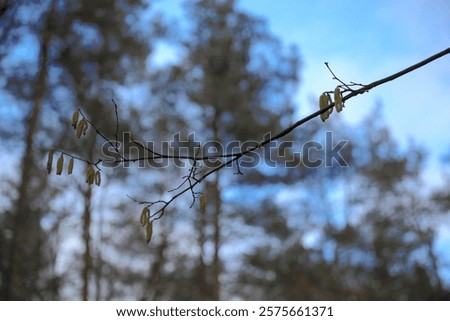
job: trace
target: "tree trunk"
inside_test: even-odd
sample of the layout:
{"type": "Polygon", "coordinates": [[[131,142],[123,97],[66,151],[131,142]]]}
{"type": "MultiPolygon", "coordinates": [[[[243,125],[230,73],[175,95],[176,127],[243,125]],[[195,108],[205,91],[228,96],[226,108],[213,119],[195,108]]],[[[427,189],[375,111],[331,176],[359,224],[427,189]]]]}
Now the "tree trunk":
{"type": "Polygon", "coordinates": [[[50,22],[54,10],[55,0],[54,0],[45,19],[46,26],[43,30],[40,49],[40,64],[33,97],[33,103],[31,111],[27,121],[25,140],[25,149],[21,165],[21,177],[18,189],[18,196],[15,208],[16,212],[13,218],[12,237],[9,249],[8,262],[8,266],[5,272],[4,288],[2,296],[4,300],[25,300],[32,299],[37,286],[40,263],[39,246],[40,217],[33,212],[29,205],[30,193],[29,189],[32,179],[32,171],[35,163],[33,142],[40,116],[43,102],[47,88],[48,68],[48,58],[49,46],[52,35],[50,28],[50,22]]]}
{"type": "Polygon", "coordinates": [[[161,279],[164,273],[163,269],[166,262],[165,252],[167,249],[169,244],[168,235],[164,233],[161,234],[162,239],[161,243],[157,247],[155,256],[149,272],[143,293],[140,300],[149,300],[153,301],[157,300],[161,300],[164,293],[164,285],[161,279]],[[152,290],[151,295],[148,291],[152,290]]]}
{"type": "Polygon", "coordinates": [[[221,230],[220,225],[221,203],[220,191],[219,178],[219,173],[216,173],[214,183],[213,181],[214,205],[214,213],[213,220],[214,233],[213,237],[214,245],[213,270],[212,268],[213,276],[213,283],[212,300],[220,300],[220,287],[221,289],[220,281],[221,265],[219,253],[221,240],[220,236],[221,230]]]}
{"type": "MultiPolygon", "coordinates": [[[[220,182],[220,173],[216,172],[211,186],[213,190],[211,190],[214,202],[212,222],[214,231],[213,237],[214,249],[212,268],[212,300],[220,300],[220,281],[221,265],[219,253],[220,247],[220,239],[221,227],[220,223],[221,205],[220,182]]],[[[216,116],[213,122],[214,141],[220,142],[220,136],[218,123],[217,123],[220,118],[220,112],[216,111],[216,116]]]]}
{"type": "MultiPolygon", "coordinates": [[[[209,293],[207,283],[207,269],[205,263],[205,252],[204,252],[206,241],[206,237],[205,233],[207,221],[206,220],[206,205],[204,208],[200,208],[199,214],[199,218],[197,222],[198,240],[197,240],[200,251],[198,266],[196,273],[197,275],[197,284],[199,296],[198,300],[207,300],[209,295],[207,294],[209,293]]],[[[204,192],[206,197],[209,197],[206,194],[206,187],[204,192]]]]}
{"type": "Polygon", "coordinates": [[[93,269],[95,288],[95,301],[99,301],[102,300],[102,282],[104,261],[102,256],[101,251],[103,244],[103,231],[104,221],[102,215],[99,220],[98,229],[99,236],[96,241],[95,261],[93,269]]]}
{"type": "Polygon", "coordinates": [[[87,301],[89,298],[89,279],[91,267],[90,239],[91,213],[92,184],[88,186],[84,194],[85,205],[83,215],[83,238],[85,249],[83,256],[82,281],[83,283],[82,292],[82,300],[87,301]]]}

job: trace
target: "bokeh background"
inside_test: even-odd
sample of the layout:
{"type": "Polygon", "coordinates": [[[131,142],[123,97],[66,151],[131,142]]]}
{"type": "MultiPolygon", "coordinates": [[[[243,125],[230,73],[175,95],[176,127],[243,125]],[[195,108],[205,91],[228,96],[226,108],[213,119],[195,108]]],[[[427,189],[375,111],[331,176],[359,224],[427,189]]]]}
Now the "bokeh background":
{"type": "Polygon", "coordinates": [[[158,151],[162,142],[171,142],[177,134],[189,143],[187,153],[195,153],[192,132],[198,142],[216,141],[224,145],[234,141],[258,141],[316,110],[319,95],[339,85],[324,65],[326,61],[342,81],[366,84],[409,66],[450,46],[450,3],[444,0],[355,1],[273,1],[229,0],[169,1],[1,0],[0,5],[0,232],[0,299],[6,300],[450,300],[450,188],[449,184],[450,56],[444,57],[412,73],[348,101],[342,114],[333,113],[325,123],[315,118],[281,139],[286,143],[280,153],[260,151],[260,163],[241,163],[242,175],[235,175],[237,168],[226,168],[207,178],[196,190],[206,196],[206,207],[201,209],[198,201],[192,206],[190,192],[170,204],[161,219],[154,221],[152,241],[148,244],[139,220],[143,205],[132,200],[156,201],[169,199],[190,169],[190,164],[161,166],[154,162],[128,162],[115,167],[101,162],[102,186],[85,184],[86,159],[95,162],[104,158],[104,141],[92,128],[79,140],[70,124],[73,111],[78,107],[107,138],[120,141],[120,152],[128,158],[149,157],[149,153],[130,142],[128,133],[143,143],[153,143],[158,151]],[[304,157],[325,159],[325,149],[312,155],[299,154],[307,141],[327,145],[327,132],[336,142],[347,141],[341,153],[348,166],[305,167],[304,157]],[[61,151],[76,156],[74,174],[47,175],[47,153],[55,147],[55,162],[61,151]],[[112,99],[118,104],[119,131],[112,99]],[[277,159],[277,167],[269,166],[268,158],[277,159]]]}

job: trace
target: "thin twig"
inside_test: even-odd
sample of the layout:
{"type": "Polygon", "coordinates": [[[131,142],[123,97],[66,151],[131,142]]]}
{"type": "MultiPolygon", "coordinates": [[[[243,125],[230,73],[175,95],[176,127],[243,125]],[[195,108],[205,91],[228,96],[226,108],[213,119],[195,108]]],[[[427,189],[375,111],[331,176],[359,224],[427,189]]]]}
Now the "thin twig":
{"type": "Polygon", "coordinates": [[[324,63],[329,71],[332,75],[334,80],[336,80],[341,83],[341,85],[345,88],[350,91],[353,91],[353,89],[351,89],[348,85],[335,75],[336,74],[332,71],[331,67],[330,67],[328,62],[324,62],[324,63]]]}
{"type": "Polygon", "coordinates": [[[123,161],[124,159],[124,158],[121,154],[117,146],[117,144],[113,144],[113,143],[94,123],[88,119],[80,108],[78,108],[79,113],[80,113],[85,120],[91,125],[99,136],[107,143],[112,147],[121,158],[120,160],[123,161]]]}

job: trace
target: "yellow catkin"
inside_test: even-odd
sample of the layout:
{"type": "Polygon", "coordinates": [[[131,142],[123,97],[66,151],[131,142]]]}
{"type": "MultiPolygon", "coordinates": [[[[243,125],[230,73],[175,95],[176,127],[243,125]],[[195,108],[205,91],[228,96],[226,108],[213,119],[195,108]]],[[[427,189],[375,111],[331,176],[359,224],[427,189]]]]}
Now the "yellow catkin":
{"type": "Polygon", "coordinates": [[[89,126],[89,125],[86,119],[83,119],[84,122],[83,135],[86,135],[87,130],[89,126]]]}
{"type": "Polygon", "coordinates": [[[90,185],[94,183],[95,175],[95,171],[92,165],[93,164],[89,164],[87,168],[86,175],[86,183],[88,183],[90,185]]]}
{"type": "Polygon", "coordinates": [[[64,161],[63,154],[61,154],[58,159],[57,162],[57,166],[56,173],[57,175],[61,175],[63,169],[63,165],[64,161]]]}
{"type": "MultiPolygon", "coordinates": [[[[326,94],[327,93],[322,93],[319,99],[319,106],[321,110],[327,107],[328,105],[328,98],[326,94]]],[[[329,113],[327,112],[323,112],[325,113],[320,114],[320,117],[323,122],[329,117],[329,113]]]]}
{"type": "Polygon", "coordinates": [[[75,130],[77,127],[77,125],[79,117],[79,111],[77,110],[73,113],[72,120],[72,126],[75,130]]]}
{"type": "Polygon", "coordinates": [[[141,213],[140,222],[142,226],[144,226],[148,223],[150,214],[150,211],[148,207],[144,207],[141,213]]]}
{"type": "Polygon", "coordinates": [[[95,174],[95,184],[98,186],[100,186],[101,182],[101,175],[100,171],[97,171],[95,174]]]}
{"type": "Polygon", "coordinates": [[[71,158],[68,165],[68,175],[71,175],[73,171],[74,163],[74,158],[71,158]]]}
{"type": "Polygon", "coordinates": [[[334,91],[334,97],[335,105],[337,112],[341,112],[344,106],[343,107],[342,95],[340,91],[339,87],[336,87],[334,91]]]}
{"type": "Polygon", "coordinates": [[[81,138],[81,135],[86,135],[87,130],[89,126],[89,125],[86,119],[83,118],[82,120],[78,122],[78,124],[76,128],[76,134],[77,138],[81,138]]]}
{"type": "Polygon", "coordinates": [[[76,134],[77,138],[81,138],[81,136],[83,132],[84,127],[84,123],[85,122],[82,121],[78,122],[78,124],[76,128],[76,134]]]}

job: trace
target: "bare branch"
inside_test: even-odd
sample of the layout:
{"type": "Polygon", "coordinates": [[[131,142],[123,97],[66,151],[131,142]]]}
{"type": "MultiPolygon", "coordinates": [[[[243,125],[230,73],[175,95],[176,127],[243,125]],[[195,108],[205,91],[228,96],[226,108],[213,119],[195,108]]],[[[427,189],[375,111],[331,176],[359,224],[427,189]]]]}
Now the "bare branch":
{"type": "MultiPolygon", "coordinates": [[[[155,157],[148,157],[143,159],[152,160],[161,158],[199,161],[238,157],[239,158],[264,146],[285,136],[298,127],[327,111],[335,106],[334,101],[326,107],[310,114],[291,125],[275,135],[267,139],[256,144],[245,151],[223,154],[203,156],[175,155],[163,154],[158,153],[148,148],[139,142],[132,139],[133,143],[134,143],[157,156],[155,157]]],[[[374,88],[379,86],[385,83],[396,79],[421,67],[450,53],[450,47],[420,62],[394,74],[371,83],[367,85],[363,85],[351,82],[350,85],[355,86],[360,86],[362,87],[356,90],[348,88],[352,92],[342,98],[343,103],[344,102],[358,95],[363,94],[374,88]]],[[[334,74],[330,68],[330,71],[336,80],[341,82],[334,74]]],[[[127,161],[135,161],[142,160],[142,158],[129,160],[127,161]]],[[[347,89],[348,84],[344,83],[347,89]]],[[[324,64],[328,66],[328,62],[324,64]]]]}
{"type": "MultiPolygon", "coordinates": [[[[233,157],[233,158],[223,163],[219,166],[211,170],[205,174],[196,182],[172,197],[169,202],[170,203],[177,198],[186,192],[193,189],[199,183],[212,174],[220,170],[224,167],[236,161],[238,164],[238,160],[245,155],[262,147],[273,141],[280,139],[288,134],[298,127],[334,107],[334,101],[327,106],[327,107],[317,111],[302,119],[293,124],[274,136],[267,139],[244,151],[237,153],[222,155],[216,157],[233,157]]],[[[398,78],[419,68],[441,57],[450,53],[450,48],[446,49],[418,63],[392,75],[371,83],[358,89],[343,97],[342,100],[344,102],[360,94],[363,94],[376,87],[398,78]]],[[[162,210],[161,214],[158,218],[162,217],[164,209],[170,204],[166,204],[162,210]]]]}
{"type": "MultiPolygon", "coordinates": [[[[113,99],[115,109],[116,119],[115,144],[90,121],[85,116],[82,111],[78,109],[81,114],[95,130],[97,134],[109,144],[120,155],[120,159],[115,161],[115,163],[135,162],[141,160],[171,159],[190,160],[193,162],[188,175],[184,176],[183,180],[179,186],[169,191],[173,193],[177,191],[169,200],[147,201],[137,200],[129,196],[134,202],[148,206],[160,205],[160,208],[149,217],[153,220],[158,220],[164,215],[165,211],[170,204],[189,190],[192,196],[191,208],[194,204],[199,194],[194,188],[209,176],[236,161],[237,172],[235,174],[242,175],[239,162],[240,158],[263,147],[268,144],[285,136],[298,127],[334,107],[336,103],[332,102],[324,108],[318,110],[299,120],[275,135],[268,138],[245,150],[238,152],[217,155],[199,156],[200,148],[194,156],[186,155],[172,155],[159,153],[145,146],[131,137],[131,141],[139,147],[149,152],[150,156],[128,159],[123,156],[119,151],[117,140],[118,142],[119,120],[117,106],[113,99]],[[202,175],[197,172],[199,162],[210,160],[220,160],[222,161],[220,165],[211,169],[202,175]]],[[[353,82],[346,84],[336,76],[329,66],[327,62],[325,64],[335,80],[337,80],[345,90],[351,92],[342,98],[342,103],[358,95],[363,94],[376,87],[396,79],[424,66],[429,63],[450,53],[450,47],[440,52],[418,63],[391,75],[366,85],[357,84],[353,82]],[[349,86],[358,86],[361,88],[353,89],[349,86]]],[[[60,150],[60,152],[90,164],[97,166],[102,160],[100,159],[95,163],[79,157],[73,156],[66,152],[60,150]]]]}

